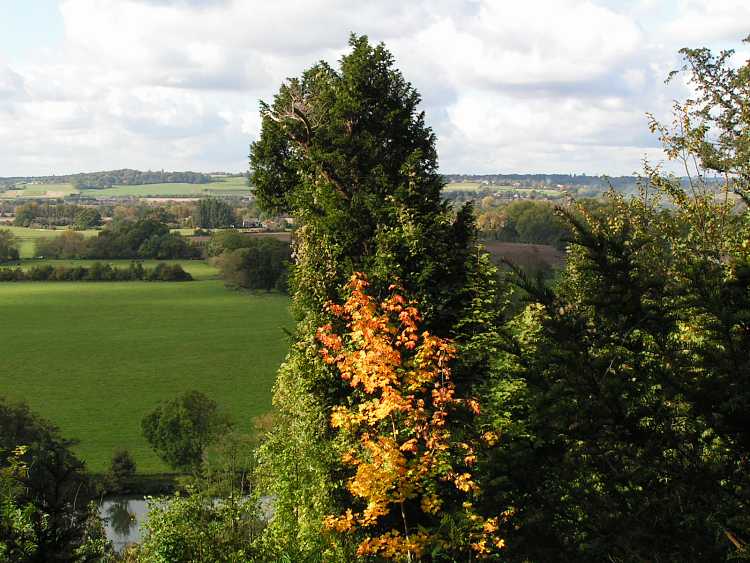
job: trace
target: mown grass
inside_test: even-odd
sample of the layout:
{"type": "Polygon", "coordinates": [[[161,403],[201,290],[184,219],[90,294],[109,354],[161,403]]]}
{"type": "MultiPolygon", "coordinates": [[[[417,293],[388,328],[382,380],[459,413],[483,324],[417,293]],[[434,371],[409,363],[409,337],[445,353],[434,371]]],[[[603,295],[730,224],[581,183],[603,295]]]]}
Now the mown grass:
{"type": "Polygon", "coordinates": [[[242,429],[250,429],[254,417],[271,410],[271,390],[276,370],[289,346],[282,328],[291,326],[287,297],[274,294],[249,294],[226,290],[209,265],[198,262],[183,262],[197,282],[33,282],[0,284],[0,394],[14,400],[24,400],[37,412],[59,426],[64,436],[80,440],[76,449],[93,472],[105,472],[115,448],[127,448],[135,458],[139,473],[160,473],[168,470],[142,438],[140,426],[141,418],[162,400],[167,400],[190,388],[204,392],[226,410],[242,429]]]}

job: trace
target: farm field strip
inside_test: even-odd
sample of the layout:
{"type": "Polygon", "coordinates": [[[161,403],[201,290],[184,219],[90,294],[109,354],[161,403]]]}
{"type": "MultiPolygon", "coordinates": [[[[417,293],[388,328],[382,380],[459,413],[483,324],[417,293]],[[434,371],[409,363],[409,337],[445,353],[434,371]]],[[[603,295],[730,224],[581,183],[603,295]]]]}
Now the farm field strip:
{"type": "Polygon", "coordinates": [[[108,188],[82,190],[82,195],[96,198],[107,197],[140,197],[189,196],[230,195],[245,195],[250,193],[250,189],[246,184],[245,178],[228,178],[206,184],[172,183],[134,185],[119,185],[108,188]]]}

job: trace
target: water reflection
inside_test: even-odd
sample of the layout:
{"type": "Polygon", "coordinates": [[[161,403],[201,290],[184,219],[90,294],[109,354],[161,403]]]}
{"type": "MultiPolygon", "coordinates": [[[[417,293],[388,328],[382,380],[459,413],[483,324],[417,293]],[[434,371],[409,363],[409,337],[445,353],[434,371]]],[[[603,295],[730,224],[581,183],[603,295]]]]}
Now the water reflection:
{"type": "Polygon", "coordinates": [[[129,501],[122,499],[115,500],[106,510],[107,519],[116,535],[125,538],[129,537],[131,531],[137,524],[135,514],[129,510],[129,501]]]}
{"type": "Polygon", "coordinates": [[[106,536],[112,542],[116,552],[121,552],[124,547],[132,543],[140,542],[141,538],[140,526],[147,516],[147,503],[142,497],[114,497],[103,501],[100,507],[100,515],[104,521],[106,536]]]}

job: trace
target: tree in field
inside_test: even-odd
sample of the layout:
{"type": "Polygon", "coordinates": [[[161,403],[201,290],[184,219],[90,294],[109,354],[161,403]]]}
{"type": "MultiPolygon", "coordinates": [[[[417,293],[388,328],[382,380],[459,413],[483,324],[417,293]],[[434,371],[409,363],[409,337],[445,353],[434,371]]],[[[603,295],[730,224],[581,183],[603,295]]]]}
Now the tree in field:
{"type": "MultiPolygon", "coordinates": [[[[273,399],[279,412],[278,423],[260,451],[261,474],[267,476],[268,492],[276,497],[275,515],[266,535],[267,541],[292,558],[306,558],[330,548],[331,557],[352,557],[350,538],[323,530],[324,516],[343,512],[355,501],[344,485],[354,469],[341,461],[328,422],[329,412],[340,405],[356,405],[365,398],[341,379],[337,371],[320,359],[315,338],[317,328],[334,321],[326,302],[341,302],[343,288],[355,270],[366,274],[374,298],[380,302],[388,293],[390,284],[396,283],[414,298],[422,316],[422,326],[437,337],[453,337],[457,352],[452,373],[457,398],[467,398],[475,384],[484,377],[487,354],[475,341],[488,329],[487,316],[470,321],[481,301],[493,302],[492,276],[475,249],[475,230],[470,207],[454,213],[441,198],[443,181],[437,170],[435,138],[419,108],[420,96],[395,67],[392,55],[382,45],[372,46],[366,37],[351,37],[351,50],[335,69],[323,61],[283,85],[271,104],[262,105],[262,135],[251,147],[251,183],[260,206],[266,213],[292,213],[297,221],[294,250],[295,263],[290,284],[297,321],[296,341],[278,376],[273,399]]],[[[468,425],[456,419],[456,436],[468,431],[468,425]]]]}
{"type": "Polygon", "coordinates": [[[161,458],[173,468],[181,470],[196,470],[200,465],[205,448],[231,426],[228,417],[219,411],[217,404],[202,393],[195,391],[188,391],[177,398],[160,405],[142,419],[142,429],[145,438],[161,458]]]}
{"type": "Polygon", "coordinates": [[[19,259],[19,255],[16,238],[10,230],[4,229],[0,229],[0,263],[8,261],[15,261],[19,259]]]}
{"type": "MultiPolygon", "coordinates": [[[[504,436],[485,464],[494,486],[486,491],[485,502],[517,507],[507,538],[509,559],[551,561],[716,561],[748,554],[750,485],[746,466],[750,455],[750,357],[746,352],[750,343],[750,214],[730,197],[733,189],[743,195],[742,118],[748,98],[737,83],[748,67],[729,72],[726,59],[718,61],[702,50],[685,52],[694,78],[703,80],[703,100],[744,98],[731,122],[734,131],[714,139],[693,102],[676,106],[675,128],[652,124],[660,133],[668,155],[684,165],[691,174],[687,183],[648,166],[640,197],[627,199],[612,193],[595,214],[582,205],[576,212],[559,210],[573,233],[565,272],[556,287],[540,286],[520,276],[518,283],[528,294],[529,305],[506,325],[504,351],[499,354],[495,379],[486,392],[486,423],[504,436]],[[726,170],[722,184],[711,183],[702,164],[726,170]]],[[[721,115],[721,107],[713,106],[709,115],[721,115]]]]}
{"type": "Polygon", "coordinates": [[[135,461],[129,451],[124,449],[118,449],[113,455],[108,476],[113,484],[115,490],[120,491],[127,489],[129,483],[135,475],[136,469],[135,461]]]}
{"type": "Polygon", "coordinates": [[[84,207],[77,212],[74,219],[73,228],[77,230],[86,230],[101,225],[101,216],[98,210],[94,208],[84,207]]]}
{"type": "Polygon", "coordinates": [[[205,228],[221,228],[232,227],[235,222],[234,213],[232,208],[228,203],[217,198],[206,198],[199,201],[193,215],[193,223],[196,227],[205,228]]]}

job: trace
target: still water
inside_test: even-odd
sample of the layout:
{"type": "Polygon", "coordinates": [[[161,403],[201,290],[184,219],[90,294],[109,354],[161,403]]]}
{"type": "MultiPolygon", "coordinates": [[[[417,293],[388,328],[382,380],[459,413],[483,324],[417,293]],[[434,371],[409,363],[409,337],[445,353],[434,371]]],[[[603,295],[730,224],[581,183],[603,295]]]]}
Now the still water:
{"type": "Polygon", "coordinates": [[[111,540],[116,551],[120,553],[126,545],[141,541],[141,533],[140,526],[145,520],[148,513],[148,506],[143,497],[123,497],[115,497],[104,500],[100,506],[100,515],[104,521],[107,539],[111,540]]]}
{"type": "MultiPolygon", "coordinates": [[[[106,536],[113,544],[116,552],[120,553],[128,544],[140,542],[142,536],[140,527],[145,521],[148,514],[148,506],[146,500],[141,496],[120,496],[118,497],[111,497],[103,501],[100,507],[100,515],[104,521],[106,536]]],[[[271,497],[262,497],[260,501],[260,509],[266,520],[271,518],[273,511],[271,497]]]]}

